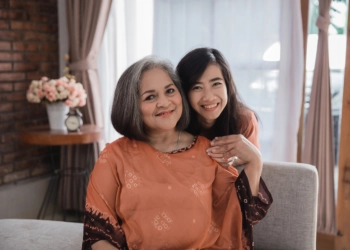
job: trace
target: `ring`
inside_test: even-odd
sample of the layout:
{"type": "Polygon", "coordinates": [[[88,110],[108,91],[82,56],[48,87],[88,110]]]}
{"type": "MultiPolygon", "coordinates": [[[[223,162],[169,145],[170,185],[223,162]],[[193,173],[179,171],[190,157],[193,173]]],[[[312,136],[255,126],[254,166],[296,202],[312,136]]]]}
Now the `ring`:
{"type": "Polygon", "coordinates": [[[235,163],[238,159],[237,155],[236,157],[235,155],[233,158],[233,163],[235,163]]]}

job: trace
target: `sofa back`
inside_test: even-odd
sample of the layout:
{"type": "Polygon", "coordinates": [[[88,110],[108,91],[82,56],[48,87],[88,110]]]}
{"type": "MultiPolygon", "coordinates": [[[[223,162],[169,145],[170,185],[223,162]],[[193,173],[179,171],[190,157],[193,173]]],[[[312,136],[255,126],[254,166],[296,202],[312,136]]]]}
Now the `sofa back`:
{"type": "Polygon", "coordinates": [[[303,249],[312,250],[316,249],[317,215],[318,185],[318,176],[316,167],[308,164],[281,162],[264,162],[262,177],[271,193],[274,201],[270,208],[266,217],[254,227],[255,250],[264,249],[272,250],[277,249],[289,250],[294,249],[298,250],[303,249]]]}

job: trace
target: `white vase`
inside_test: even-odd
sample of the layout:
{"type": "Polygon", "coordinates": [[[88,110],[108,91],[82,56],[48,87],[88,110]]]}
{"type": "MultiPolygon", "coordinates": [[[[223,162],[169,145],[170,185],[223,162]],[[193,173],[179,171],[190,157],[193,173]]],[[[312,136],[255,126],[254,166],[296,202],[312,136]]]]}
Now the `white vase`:
{"type": "Polygon", "coordinates": [[[67,117],[67,113],[69,112],[69,107],[62,102],[59,102],[55,103],[47,104],[46,107],[47,110],[50,127],[51,130],[67,130],[67,129],[64,122],[67,117]]]}

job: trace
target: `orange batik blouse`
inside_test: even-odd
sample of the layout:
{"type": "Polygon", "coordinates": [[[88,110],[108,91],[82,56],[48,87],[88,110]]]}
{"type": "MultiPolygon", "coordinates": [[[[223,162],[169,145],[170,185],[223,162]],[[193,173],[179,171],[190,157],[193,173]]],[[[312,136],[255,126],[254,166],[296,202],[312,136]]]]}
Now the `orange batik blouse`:
{"type": "Polygon", "coordinates": [[[91,174],[87,191],[83,243],[83,249],[90,249],[91,245],[100,240],[106,240],[119,249],[252,249],[254,244],[252,237],[252,226],[265,216],[273,199],[261,178],[258,197],[252,197],[250,190],[248,180],[243,170],[239,177],[237,170],[232,167],[225,169],[205,154],[205,150],[209,147],[209,141],[203,137],[199,136],[187,147],[171,153],[160,152],[144,142],[129,139],[125,137],[108,144],[101,154],[91,174]]]}

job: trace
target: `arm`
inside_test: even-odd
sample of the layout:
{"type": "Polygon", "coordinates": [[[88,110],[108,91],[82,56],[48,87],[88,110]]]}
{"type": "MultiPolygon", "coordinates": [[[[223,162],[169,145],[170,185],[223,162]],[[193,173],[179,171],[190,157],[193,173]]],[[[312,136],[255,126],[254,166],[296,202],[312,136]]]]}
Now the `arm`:
{"type": "Polygon", "coordinates": [[[257,196],[259,189],[259,185],[262,168],[262,160],[260,152],[249,140],[242,135],[228,135],[230,136],[216,137],[211,143],[212,147],[207,149],[207,154],[215,160],[221,165],[225,167],[230,165],[237,166],[244,164],[246,164],[245,168],[245,172],[247,177],[249,181],[250,188],[253,196],[257,196]],[[233,163],[231,158],[235,156],[239,158],[233,163]]]}
{"type": "Polygon", "coordinates": [[[235,183],[238,197],[243,215],[243,227],[247,228],[257,223],[266,216],[267,212],[273,201],[273,199],[262,178],[260,178],[259,187],[259,191],[257,196],[253,196],[250,190],[249,182],[245,173],[245,170],[243,170],[237,179],[235,183]]]}
{"type": "Polygon", "coordinates": [[[121,222],[116,213],[116,198],[120,188],[116,168],[111,162],[112,153],[108,151],[108,145],[100,156],[91,174],[87,190],[86,203],[85,209],[83,242],[82,249],[88,249],[92,248],[93,250],[106,249],[127,249],[126,240],[125,235],[121,227],[121,222]]]}

